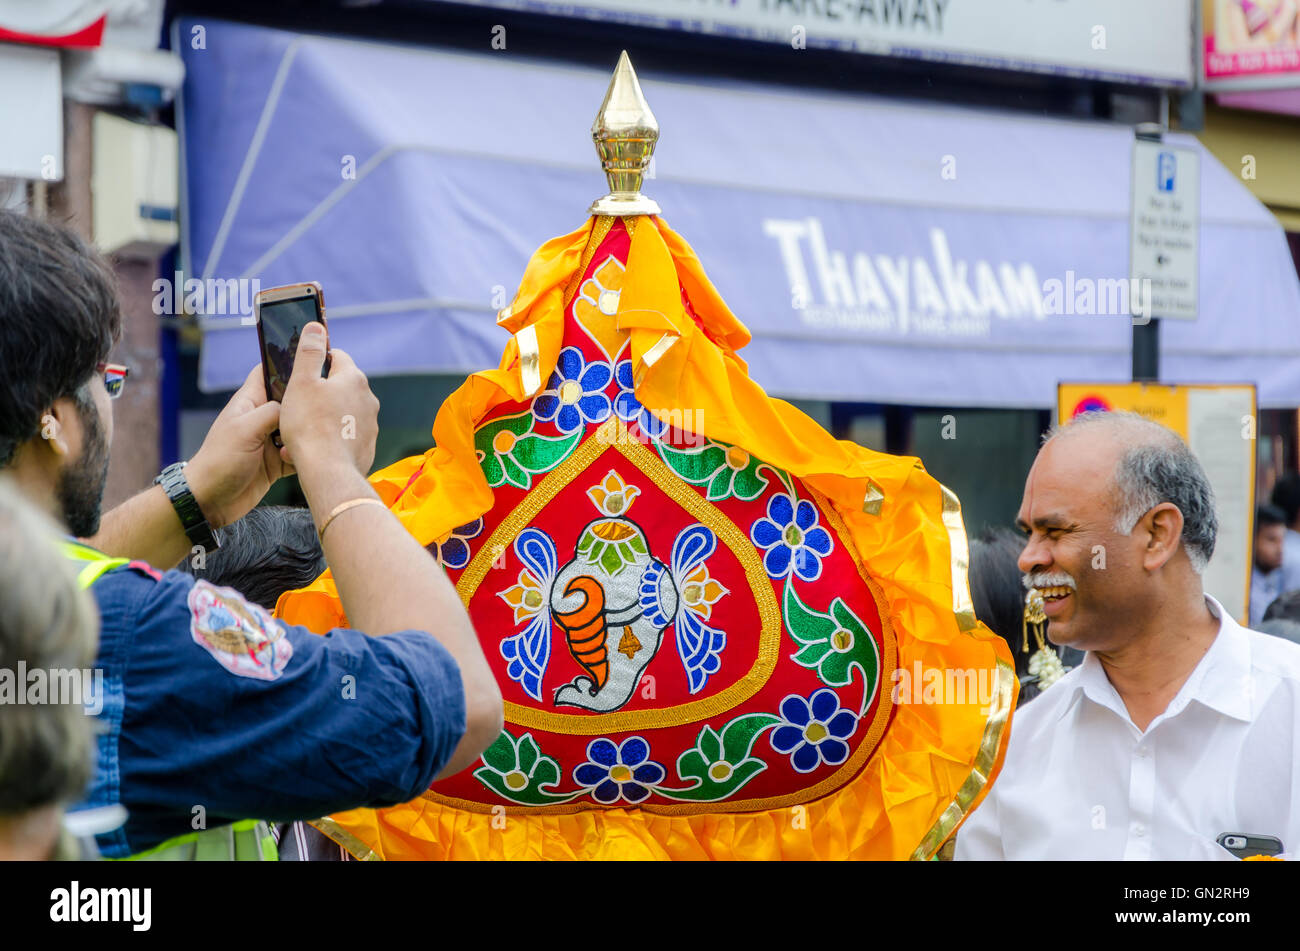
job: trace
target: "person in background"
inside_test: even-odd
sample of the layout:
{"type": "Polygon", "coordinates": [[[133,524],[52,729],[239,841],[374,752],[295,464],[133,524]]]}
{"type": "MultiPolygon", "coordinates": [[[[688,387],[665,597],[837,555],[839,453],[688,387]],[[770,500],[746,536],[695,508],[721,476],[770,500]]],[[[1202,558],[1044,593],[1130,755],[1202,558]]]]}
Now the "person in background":
{"type": "Polygon", "coordinates": [[[325,556],[309,509],[289,506],[259,506],[220,531],[221,549],[206,554],[202,561],[191,558],[183,559],[177,569],[218,586],[232,588],[269,611],[274,611],[278,598],[283,592],[303,587],[316,579],[326,568],[325,556]]]}
{"type": "Polygon", "coordinates": [[[956,859],[1233,859],[1226,836],[1271,836],[1294,856],[1300,849],[1300,646],[1241,627],[1204,589],[1202,574],[1214,551],[1218,528],[1213,491],[1201,463],[1174,431],[1131,412],[1089,412],[1051,430],[1028,475],[1017,523],[1029,536],[1018,565],[1043,595],[1054,641],[1087,651],[1085,661],[1016,715],[1003,769],[982,802],[957,831],[956,859]]]}
{"type": "Polygon", "coordinates": [[[1250,625],[1258,629],[1258,625],[1264,618],[1265,611],[1272,602],[1286,590],[1283,586],[1284,574],[1284,541],[1287,531],[1285,514],[1279,507],[1272,505],[1259,505],[1256,511],[1249,613],[1250,625]]]}
{"type": "Polygon", "coordinates": [[[86,806],[126,808],[126,823],[97,841],[107,858],[274,858],[274,843],[265,822],[315,818],[345,809],[396,804],[419,796],[437,776],[459,773],[499,736],[503,720],[502,697],[463,606],[440,566],[385,507],[364,478],[374,454],[378,405],[365,377],[344,350],[333,349],[330,375],[325,379],[326,335],[320,323],[305,327],[283,403],[269,401],[256,365],[215,421],[193,459],[167,467],[154,484],[100,517],[113,433],[112,400],[124,387],[127,369],[107,362],[120,331],[120,312],[111,271],[102,259],[67,229],[0,210],[0,462],[26,498],[91,545],[67,540],[63,554],[80,566],[79,583],[89,587],[100,611],[101,634],[96,662],[106,684],[96,767],[86,806]],[[243,517],[280,477],[296,470],[353,629],[337,629],[324,636],[281,622],[231,588],[156,568],[217,550],[212,532],[243,517]],[[269,438],[278,427],[284,444],[278,451],[269,438]],[[346,439],[339,420],[353,421],[346,439]]]}
{"type": "Polygon", "coordinates": [[[1294,589],[1283,593],[1269,604],[1263,615],[1263,620],[1283,619],[1300,622],[1300,589],[1294,589]]]}
{"type": "MultiPolygon", "coordinates": [[[[1026,594],[1017,562],[1025,540],[1009,528],[986,528],[980,535],[972,540],[970,548],[969,583],[976,617],[1007,642],[1015,660],[1017,673],[1021,686],[1017,706],[1021,706],[1038,696],[1042,690],[1037,677],[1028,671],[1029,658],[1036,647],[1031,636],[1029,649],[1025,651],[1023,625],[1026,594]]],[[[1060,649],[1062,662],[1067,671],[1082,661],[1083,653],[1068,647],[1060,649]]]]}
{"type": "Polygon", "coordinates": [[[94,705],[94,681],[82,675],[93,664],[99,623],[91,596],[79,587],[73,567],[58,550],[58,533],[51,521],[22,500],[6,478],[0,478],[0,860],[43,860],[51,858],[76,858],[80,856],[61,824],[64,807],[81,799],[92,774],[93,720],[86,710],[94,705]],[[41,672],[45,686],[40,702],[27,702],[32,673],[41,672]],[[79,697],[66,696],[66,688],[76,688],[79,697]]]}
{"type": "Polygon", "coordinates": [[[1288,591],[1300,589],[1300,473],[1291,472],[1285,475],[1275,484],[1271,497],[1271,503],[1283,512],[1286,525],[1285,535],[1283,545],[1281,591],[1288,591]]]}
{"type": "Polygon", "coordinates": [[[1300,645],[1300,621],[1282,617],[1263,619],[1256,629],[1263,633],[1282,638],[1300,645]]]}

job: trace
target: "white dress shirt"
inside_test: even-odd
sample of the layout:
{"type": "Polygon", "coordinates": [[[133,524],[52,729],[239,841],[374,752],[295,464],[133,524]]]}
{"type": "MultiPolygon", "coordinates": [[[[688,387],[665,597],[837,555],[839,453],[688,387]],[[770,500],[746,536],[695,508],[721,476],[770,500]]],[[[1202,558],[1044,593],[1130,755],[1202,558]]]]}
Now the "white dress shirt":
{"type": "Polygon", "coordinates": [[[1281,839],[1286,857],[1300,856],[1300,645],[1241,627],[1209,596],[1205,600],[1221,625],[1213,644],[1164,712],[1142,732],[1134,724],[1096,655],[1088,653],[1083,663],[1014,714],[1005,765],[982,804],[958,831],[955,859],[1234,859],[1215,840],[1224,833],[1273,836],[1281,839]]]}

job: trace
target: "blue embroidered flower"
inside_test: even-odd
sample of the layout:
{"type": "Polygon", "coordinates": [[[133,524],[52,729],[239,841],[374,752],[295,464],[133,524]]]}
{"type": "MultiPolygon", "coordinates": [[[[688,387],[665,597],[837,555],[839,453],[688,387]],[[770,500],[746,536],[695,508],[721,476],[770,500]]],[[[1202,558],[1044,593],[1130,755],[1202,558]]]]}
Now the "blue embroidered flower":
{"type": "Polygon", "coordinates": [[[573,775],[576,782],[588,788],[593,798],[601,804],[610,805],[622,798],[632,804],[640,803],[650,795],[650,787],[662,782],[667,774],[661,763],[649,760],[650,745],[641,737],[629,737],[617,748],[610,739],[600,738],[591,741],[587,749],[588,761],[575,768],[573,775]]]}
{"type": "Polygon", "coordinates": [[[638,421],[641,430],[650,438],[658,438],[668,428],[667,424],[643,407],[635,395],[631,360],[627,360],[617,363],[614,376],[621,390],[614,400],[614,411],[619,418],[626,422],[638,421]]]}
{"type": "Polygon", "coordinates": [[[821,558],[828,556],[833,546],[830,534],[818,524],[818,511],[811,501],[803,500],[796,502],[790,495],[776,494],[768,501],[767,516],[755,521],[751,528],[751,539],[757,547],[765,549],[764,568],[773,579],[785,578],[792,570],[803,581],[810,582],[817,579],[821,572],[821,558]]]}
{"type": "Polygon", "coordinates": [[[468,540],[477,537],[485,526],[481,517],[472,522],[453,529],[446,535],[437,540],[429,546],[439,563],[447,568],[454,569],[464,568],[469,562],[471,553],[468,540]]]}
{"type": "Polygon", "coordinates": [[[598,360],[587,363],[578,347],[569,346],[560,351],[555,371],[549,380],[548,387],[533,401],[533,412],[538,419],[545,421],[554,420],[557,427],[565,434],[573,432],[584,422],[599,423],[608,418],[612,410],[610,399],[603,391],[610,381],[612,374],[609,364],[598,360]]]}
{"type": "Polygon", "coordinates": [[[779,753],[790,754],[793,768],[800,773],[808,773],[822,763],[837,765],[844,763],[850,754],[846,740],[855,732],[858,720],[857,716],[848,710],[840,708],[838,697],[832,689],[824,688],[814,693],[808,700],[796,694],[789,695],[781,703],[780,710],[783,720],[770,735],[771,746],[779,753]]]}

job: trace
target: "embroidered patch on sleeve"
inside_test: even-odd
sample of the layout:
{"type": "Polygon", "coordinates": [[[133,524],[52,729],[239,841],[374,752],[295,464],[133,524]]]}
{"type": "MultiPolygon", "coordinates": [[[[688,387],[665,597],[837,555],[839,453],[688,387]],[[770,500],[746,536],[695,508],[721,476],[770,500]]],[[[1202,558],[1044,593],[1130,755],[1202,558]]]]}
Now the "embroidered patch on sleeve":
{"type": "Polygon", "coordinates": [[[274,680],[280,677],[293,652],[292,643],[285,635],[285,630],[264,608],[248,601],[234,589],[215,586],[203,579],[195,583],[188,597],[191,619],[191,630],[194,641],[207,650],[222,666],[235,675],[264,680],[274,680]]]}

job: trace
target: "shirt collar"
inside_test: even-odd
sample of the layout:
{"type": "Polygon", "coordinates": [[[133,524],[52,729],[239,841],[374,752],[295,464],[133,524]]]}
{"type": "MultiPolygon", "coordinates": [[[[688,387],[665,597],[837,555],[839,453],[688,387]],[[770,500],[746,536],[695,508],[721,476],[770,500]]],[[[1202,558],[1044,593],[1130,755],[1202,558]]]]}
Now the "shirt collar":
{"type": "Polygon", "coordinates": [[[1170,712],[1177,712],[1175,705],[1195,700],[1229,717],[1248,722],[1252,719],[1252,687],[1250,645],[1249,635],[1214,598],[1206,594],[1206,601],[1212,613],[1220,619],[1220,630],[1213,644],[1170,706],[1170,712]]]}
{"type": "MultiPolygon", "coordinates": [[[[1249,635],[1212,596],[1204,595],[1207,606],[1220,623],[1220,629],[1210,648],[1166,709],[1154,723],[1178,714],[1192,699],[1231,718],[1249,722],[1252,718],[1252,685],[1249,635]]],[[[1062,683],[1073,696],[1061,698],[1057,719],[1064,717],[1075,705],[1080,694],[1129,720],[1127,709],[1107,676],[1099,658],[1090,650],[1074,677],[1062,683]]]]}

